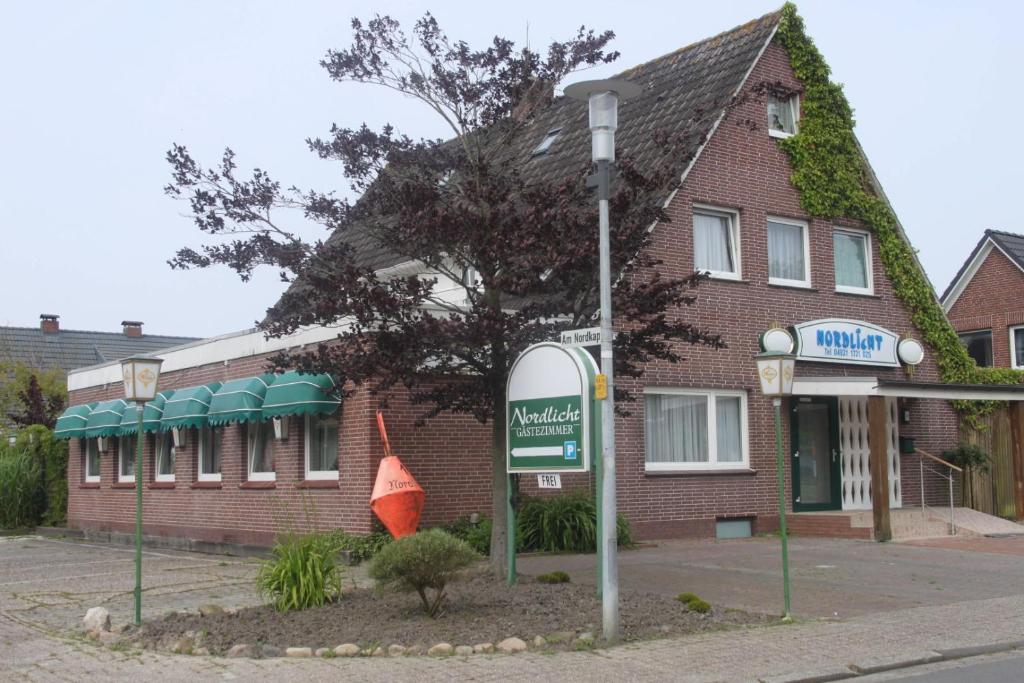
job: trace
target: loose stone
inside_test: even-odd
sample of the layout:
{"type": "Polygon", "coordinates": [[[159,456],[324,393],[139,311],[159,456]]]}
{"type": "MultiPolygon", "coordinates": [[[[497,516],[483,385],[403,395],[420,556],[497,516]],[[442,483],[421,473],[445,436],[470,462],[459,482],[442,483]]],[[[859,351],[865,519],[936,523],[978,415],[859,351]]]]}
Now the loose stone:
{"type": "Polygon", "coordinates": [[[467,656],[473,654],[473,649],[471,646],[461,645],[454,648],[454,654],[460,656],[467,656]]]}
{"type": "Polygon", "coordinates": [[[430,656],[444,656],[451,655],[454,649],[452,645],[448,643],[438,643],[428,649],[427,654],[430,656]]]}
{"type": "Polygon", "coordinates": [[[334,649],[335,655],[343,657],[352,657],[358,655],[361,649],[356,645],[352,643],[347,643],[338,646],[334,649]]]}
{"type": "Polygon", "coordinates": [[[495,649],[493,643],[481,643],[479,644],[475,644],[472,648],[474,653],[479,654],[486,654],[493,653],[495,649]]]}
{"type": "Polygon", "coordinates": [[[391,656],[400,656],[406,654],[407,650],[405,647],[399,644],[391,644],[388,648],[388,654],[391,656]]]}
{"type": "Polygon", "coordinates": [[[371,656],[377,657],[386,656],[387,652],[383,647],[379,646],[372,651],[371,656]]]}
{"type": "Polygon", "coordinates": [[[424,654],[424,646],[419,644],[415,644],[406,648],[406,655],[417,656],[424,654]]]}
{"type": "Polygon", "coordinates": [[[497,644],[497,651],[505,653],[513,653],[525,651],[527,647],[526,643],[522,640],[516,637],[510,637],[497,644]]]}
{"type": "Polygon", "coordinates": [[[322,648],[317,649],[314,653],[316,657],[323,657],[328,655],[326,654],[332,651],[328,648],[322,648]]]}
{"type": "Polygon", "coordinates": [[[110,618],[109,611],[103,607],[93,607],[88,610],[83,620],[84,627],[87,632],[92,630],[103,631],[110,629],[110,618]]]}
{"type": "Polygon", "coordinates": [[[261,649],[262,657],[267,658],[271,658],[282,657],[284,653],[281,649],[275,646],[269,645],[263,645],[261,649]]]}
{"type": "Polygon", "coordinates": [[[180,638],[172,644],[170,650],[172,653],[189,654],[193,648],[193,641],[188,638],[180,638]]]}
{"type": "Polygon", "coordinates": [[[547,646],[548,642],[543,636],[538,635],[533,639],[532,643],[535,648],[543,648],[547,646]]]}
{"type": "Polygon", "coordinates": [[[312,649],[309,647],[288,647],[285,651],[285,657],[312,657],[313,653],[312,649]]]}
{"type": "Polygon", "coordinates": [[[248,644],[237,644],[233,646],[227,651],[226,656],[231,658],[246,657],[251,657],[255,655],[255,648],[248,644]]]}
{"type": "Polygon", "coordinates": [[[216,604],[204,604],[199,606],[198,610],[201,617],[206,617],[219,615],[225,612],[224,608],[216,604]]]}

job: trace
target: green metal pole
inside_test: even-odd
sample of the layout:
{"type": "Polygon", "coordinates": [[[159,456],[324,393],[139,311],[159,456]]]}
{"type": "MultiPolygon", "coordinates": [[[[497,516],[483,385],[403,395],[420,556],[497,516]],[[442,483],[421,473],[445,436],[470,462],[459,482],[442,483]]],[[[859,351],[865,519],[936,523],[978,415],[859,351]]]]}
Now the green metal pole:
{"type": "Polygon", "coordinates": [[[784,593],[784,610],[783,621],[791,621],[791,601],[786,517],[784,467],[784,460],[782,440],[781,409],[781,398],[773,398],[776,451],[777,481],[780,531],[784,593]]]}
{"type": "Polygon", "coordinates": [[[137,401],[137,419],[135,476],[136,492],[136,517],[135,540],[135,586],[134,593],[135,605],[134,622],[136,626],[141,625],[141,597],[142,575],[142,470],[143,448],[143,422],[144,404],[137,401]]]}
{"type": "Polygon", "coordinates": [[[512,474],[508,474],[506,478],[507,486],[507,559],[508,564],[507,573],[507,579],[508,585],[514,585],[516,582],[516,528],[515,509],[512,503],[513,486],[512,485],[512,474]]]}

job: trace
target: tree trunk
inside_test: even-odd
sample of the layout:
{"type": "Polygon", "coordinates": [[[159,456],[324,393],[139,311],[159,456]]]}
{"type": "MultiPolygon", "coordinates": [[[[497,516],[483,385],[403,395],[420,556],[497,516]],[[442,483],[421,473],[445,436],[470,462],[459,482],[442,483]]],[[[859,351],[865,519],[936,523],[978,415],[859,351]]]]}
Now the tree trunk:
{"type": "Polygon", "coordinates": [[[495,576],[506,579],[508,558],[507,549],[507,509],[508,503],[505,443],[506,437],[506,416],[503,404],[496,404],[492,424],[491,464],[492,468],[492,517],[493,521],[490,550],[491,567],[495,576]]]}

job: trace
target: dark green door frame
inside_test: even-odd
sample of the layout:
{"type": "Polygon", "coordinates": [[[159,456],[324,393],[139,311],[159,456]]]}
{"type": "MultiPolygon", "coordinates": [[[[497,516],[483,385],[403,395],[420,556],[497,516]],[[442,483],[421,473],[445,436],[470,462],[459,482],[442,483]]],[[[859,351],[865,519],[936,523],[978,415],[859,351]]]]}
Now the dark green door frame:
{"type": "Polygon", "coordinates": [[[790,409],[791,418],[790,427],[791,447],[790,451],[792,487],[793,512],[835,510],[842,509],[841,488],[841,461],[838,418],[838,399],[834,397],[799,397],[795,396],[791,398],[790,409]],[[831,501],[825,502],[800,502],[800,458],[797,454],[801,451],[799,424],[799,406],[804,405],[816,405],[826,405],[828,418],[828,454],[830,461],[830,475],[829,488],[831,501]]]}

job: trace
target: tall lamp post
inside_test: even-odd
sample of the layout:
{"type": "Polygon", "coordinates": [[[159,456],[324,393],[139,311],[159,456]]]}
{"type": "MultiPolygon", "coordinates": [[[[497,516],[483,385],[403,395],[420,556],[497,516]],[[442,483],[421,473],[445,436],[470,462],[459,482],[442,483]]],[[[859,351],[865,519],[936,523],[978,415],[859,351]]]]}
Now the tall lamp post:
{"type": "Polygon", "coordinates": [[[633,97],[641,93],[641,87],[628,81],[616,80],[591,80],[572,84],[563,90],[567,97],[589,103],[589,125],[592,135],[592,159],[597,168],[596,178],[598,191],[599,209],[600,303],[600,365],[607,382],[607,396],[602,405],[602,421],[601,486],[600,497],[602,525],[598,542],[601,553],[601,585],[603,636],[608,642],[618,638],[619,618],[617,564],[615,440],[614,417],[614,396],[609,223],[610,167],[615,159],[615,133],[617,126],[619,100],[633,97]]]}
{"type": "Polygon", "coordinates": [[[155,398],[162,359],[146,357],[132,357],[122,360],[122,369],[126,401],[135,401],[137,416],[135,475],[136,503],[135,554],[134,625],[141,625],[141,602],[142,562],[141,544],[142,538],[142,468],[144,435],[143,426],[145,403],[155,398]]]}
{"type": "Polygon", "coordinates": [[[793,340],[786,331],[779,328],[774,328],[766,333],[762,339],[762,344],[766,350],[755,357],[761,389],[764,395],[772,398],[774,410],[775,443],[776,451],[776,470],[782,562],[784,598],[784,610],[783,619],[787,621],[791,619],[791,603],[786,515],[784,471],[784,459],[782,441],[781,406],[783,397],[792,395],[795,364],[795,356],[791,353],[793,346],[793,340]]]}

